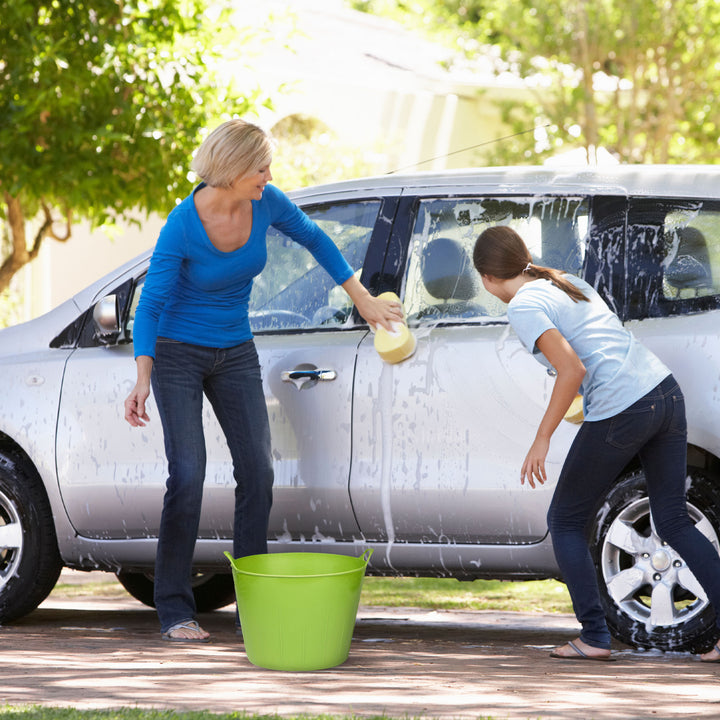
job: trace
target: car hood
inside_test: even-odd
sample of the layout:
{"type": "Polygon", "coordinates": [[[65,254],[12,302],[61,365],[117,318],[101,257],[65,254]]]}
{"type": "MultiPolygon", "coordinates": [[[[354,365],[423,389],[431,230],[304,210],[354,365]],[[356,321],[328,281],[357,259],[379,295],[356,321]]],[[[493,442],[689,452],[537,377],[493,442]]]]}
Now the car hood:
{"type": "Polygon", "coordinates": [[[75,301],[71,299],[60,305],[46,314],[27,322],[0,330],[0,359],[48,349],[52,340],[69,324],[77,318],[80,309],[75,301]]]}
{"type": "Polygon", "coordinates": [[[147,262],[152,251],[148,249],[119,268],[96,281],[79,292],[72,298],[42,316],[21,324],[0,330],[0,360],[6,358],[48,349],[52,340],[73,321],[107,293],[135,272],[137,268],[147,262]]]}

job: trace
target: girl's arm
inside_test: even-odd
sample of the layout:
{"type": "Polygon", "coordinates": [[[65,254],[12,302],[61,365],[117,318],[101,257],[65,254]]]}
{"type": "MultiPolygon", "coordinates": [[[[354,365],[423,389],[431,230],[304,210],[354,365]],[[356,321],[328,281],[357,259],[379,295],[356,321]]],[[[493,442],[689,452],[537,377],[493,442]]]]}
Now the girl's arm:
{"type": "Polygon", "coordinates": [[[542,484],[546,481],[545,460],[549,449],[550,439],[576,396],[586,372],[585,368],[581,360],[561,333],[555,328],[545,331],[537,340],[535,345],[556,370],[557,375],[548,406],[538,428],[535,439],[524,461],[521,472],[521,483],[524,484],[526,477],[531,487],[535,488],[535,480],[542,484]]]}

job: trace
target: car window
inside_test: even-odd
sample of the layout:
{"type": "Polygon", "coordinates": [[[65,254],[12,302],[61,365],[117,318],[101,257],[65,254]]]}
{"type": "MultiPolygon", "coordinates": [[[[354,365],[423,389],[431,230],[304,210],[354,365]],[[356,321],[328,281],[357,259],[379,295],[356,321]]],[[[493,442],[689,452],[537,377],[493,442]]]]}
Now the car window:
{"type": "Polygon", "coordinates": [[[627,232],[628,277],[627,282],[627,317],[634,319],[699,312],[720,307],[720,203],[700,200],[674,200],[658,198],[631,198],[627,232]]]}
{"type": "Polygon", "coordinates": [[[472,253],[477,236],[488,227],[501,224],[512,226],[527,243],[535,262],[580,275],[583,264],[589,221],[587,200],[579,197],[549,198],[453,198],[420,200],[412,235],[404,298],[409,320],[450,321],[481,317],[503,317],[507,306],[485,290],[472,264],[472,253]]]}
{"type": "MultiPolygon", "coordinates": [[[[266,268],[255,280],[250,303],[250,321],[253,332],[277,329],[306,329],[343,324],[350,316],[352,305],[348,296],[318,264],[308,250],[274,228],[270,228],[267,234],[267,246],[268,258],[266,268]]],[[[380,200],[327,205],[305,211],[336,243],[356,274],[360,274],[368,245],[380,207],[380,200]]],[[[127,337],[131,339],[135,315],[145,277],[136,282],[125,325],[127,337]]]]}
{"type": "MultiPolygon", "coordinates": [[[[255,281],[250,303],[250,323],[254,332],[282,329],[314,329],[345,324],[352,313],[352,303],[347,295],[315,260],[308,250],[274,228],[270,228],[267,235],[267,265],[255,281]]],[[[328,204],[303,209],[334,241],[358,276],[361,272],[367,249],[381,205],[379,200],[328,204]]]]}
{"type": "Polygon", "coordinates": [[[720,208],[710,208],[700,207],[694,211],[675,211],[668,213],[664,221],[663,296],[666,301],[672,301],[720,294],[720,208]]]}
{"type": "Polygon", "coordinates": [[[133,331],[135,315],[146,276],[144,275],[136,281],[131,298],[125,323],[125,334],[127,339],[131,341],[133,331]]]}

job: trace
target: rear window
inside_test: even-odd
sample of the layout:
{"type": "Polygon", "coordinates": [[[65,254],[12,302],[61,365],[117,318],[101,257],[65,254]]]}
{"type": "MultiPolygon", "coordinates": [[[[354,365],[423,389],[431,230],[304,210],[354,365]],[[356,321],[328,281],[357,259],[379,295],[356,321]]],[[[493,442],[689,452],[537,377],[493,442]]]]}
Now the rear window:
{"type": "Polygon", "coordinates": [[[650,316],[661,316],[700,312],[720,307],[720,202],[697,200],[698,201],[638,198],[632,198],[630,202],[627,233],[628,270],[627,291],[629,317],[639,319],[650,316]]]}
{"type": "Polygon", "coordinates": [[[663,231],[664,242],[663,275],[663,297],[666,302],[720,294],[720,208],[700,206],[696,211],[676,211],[668,213],[665,219],[663,231]]]}

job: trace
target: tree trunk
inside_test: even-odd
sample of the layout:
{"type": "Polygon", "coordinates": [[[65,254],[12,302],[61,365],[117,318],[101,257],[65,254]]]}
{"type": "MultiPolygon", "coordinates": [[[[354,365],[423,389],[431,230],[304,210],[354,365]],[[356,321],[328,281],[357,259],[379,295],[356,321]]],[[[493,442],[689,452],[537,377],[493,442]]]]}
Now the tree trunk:
{"type": "Polygon", "coordinates": [[[10,195],[6,192],[4,198],[7,209],[7,222],[9,233],[11,250],[9,255],[0,265],[0,293],[8,289],[13,276],[23,267],[37,257],[43,240],[48,233],[52,224],[50,219],[46,218],[35,238],[32,249],[28,250],[27,241],[25,215],[19,198],[10,195]]]}
{"type": "Polygon", "coordinates": [[[590,49],[589,23],[586,0],[581,0],[577,6],[579,53],[580,51],[580,66],[582,74],[583,102],[585,121],[586,151],[588,164],[592,165],[597,164],[597,153],[599,138],[594,89],[594,71],[590,49]]]}

